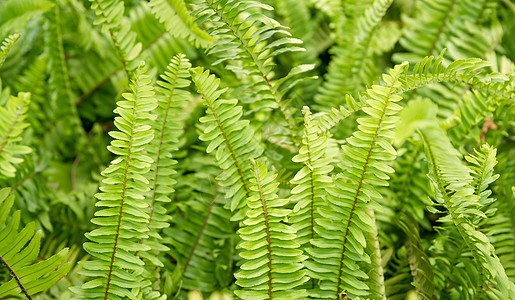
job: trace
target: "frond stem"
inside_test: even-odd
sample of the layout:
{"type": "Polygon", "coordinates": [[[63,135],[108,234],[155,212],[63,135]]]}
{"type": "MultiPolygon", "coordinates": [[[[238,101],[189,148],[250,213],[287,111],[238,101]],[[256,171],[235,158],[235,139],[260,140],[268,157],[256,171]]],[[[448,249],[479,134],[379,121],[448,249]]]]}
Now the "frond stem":
{"type": "Polygon", "coordinates": [[[15,280],[21,291],[22,291],[26,298],[27,299],[31,300],[32,299],[25,288],[24,287],[21,283],[19,278],[18,277],[14,272],[11,267],[7,264],[1,256],[0,257],[0,261],[8,270],[10,274],[15,280]]]}
{"type": "Polygon", "coordinates": [[[271,252],[270,229],[269,224],[268,213],[266,203],[264,197],[262,188],[261,183],[259,179],[258,172],[257,168],[254,165],[254,169],[256,181],[258,188],[263,209],[264,214],[265,224],[267,243],[267,248],[268,252],[267,254],[269,271],[268,269],[268,293],[269,299],[272,299],[272,273],[271,275],[272,267],[271,252]]]}
{"type": "MultiPolygon", "coordinates": [[[[342,250],[340,261],[338,277],[337,285],[336,300],[340,299],[340,289],[342,270],[344,258],[345,258],[346,244],[348,240],[348,236],[350,229],[352,219],[355,209],[356,204],[362,187],[364,178],[372,151],[375,145],[376,140],[379,134],[380,129],[386,113],[386,111],[391,94],[392,96],[394,85],[392,83],[387,94],[385,104],[375,133],[369,149],[365,160],[356,192],[353,198],[353,203],[350,212],[349,218],[346,225],[342,250]]],[[[397,81],[399,74],[393,79],[393,82],[397,81]]]]}

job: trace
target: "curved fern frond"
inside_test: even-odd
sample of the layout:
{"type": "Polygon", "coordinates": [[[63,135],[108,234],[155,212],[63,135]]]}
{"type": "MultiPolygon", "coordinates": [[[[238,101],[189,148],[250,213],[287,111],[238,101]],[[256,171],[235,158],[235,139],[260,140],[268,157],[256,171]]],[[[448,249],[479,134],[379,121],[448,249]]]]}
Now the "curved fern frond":
{"type": "Polygon", "coordinates": [[[308,280],[301,262],[305,259],[296,240],[296,230],[282,222],[292,211],[284,208],[288,201],[287,199],[281,199],[277,196],[278,184],[275,180],[277,174],[269,173],[264,163],[252,160],[253,174],[250,189],[250,195],[247,199],[248,209],[246,213],[247,218],[243,222],[244,226],[237,231],[243,241],[238,246],[244,249],[240,254],[244,261],[239,270],[235,275],[237,285],[244,289],[235,291],[237,296],[243,299],[301,299],[307,296],[306,291],[298,287],[308,280]]]}
{"type": "Polygon", "coordinates": [[[243,113],[241,106],[237,106],[238,100],[219,99],[226,89],[219,90],[220,80],[199,67],[191,70],[192,79],[205,102],[207,116],[201,117],[200,122],[206,124],[200,139],[209,142],[206,152],[210,153],[215,151],[216,162],[224,172],[217,179],[221,185],[227,188],[226,198],[231,199],[229,204],[231,212],[244,207],[244,200],[250,196],[250,191],[248,182],[252,175],[251,171],[250,158],[255,159],[263,153],[263,149],[254,138],[254,133],[249,125],[249,121],[241,119],[243,113]]]}
{"type": "Polygon", "coordinates": [[[10,193],[12,188],[5,188],[0,190],[0,264],[2,268],[6,268],[12,279],[0,285],[0,297],[24,295],[28,300],[35,294],[47,289],[59,280],[69,272],[72,266],[70,262],[65,262],[68,252],[68,248],[63,249],[53,256],[45,260],[34,263],[37,259],[40,250],[41,234],[35,231],[35,223],[31,222],[19,231],[21,213],[19,210],[10,215],[11,209],[14,203],[14,195],[10,193]]]}
{"type": "Polygon", "coordinates": [[[496,255],[494,249],[487,236],[480,232],[474,223],[474,219],[482,219],[486,217],[480,209],[479,196],[474,194],[472,186],[473,178],[470,174],[470,169],[463,165],[459,154],[452,146],[446,134],[434,123],[432,125],[428,125],[418,130],[421,136],[425,146],[426,155],[430,166],[429,178],[436,191],[436,204],[444,206],[449,215],[440,218],[440,222],[453,224],[476,263],[480,271],[480,281],[475,292],[480,293],[486,292],[491,297],[495,299],[507,299],[515,297],[515,284],[509,280],[499,259],[496,255]]]}
{"type": "Polygon", "coordinates": [[[186,4],[183,0],[151,0],[148,5],[152,8],[152,12],[160,22],[164,24],[168,32],[179,38],[185,38],[194,43],[196,47],[200,47],[205,48],[210,46],[213,42],[214,38],[198,27],[193,18],[188,12],[186,4]]]}
{"type": "Polygon", "coordinates": [[[19,93],[17,97],[11,96],[5,107],[0,106],[0,175],[7,177],[14,177],[16,172],[15,165],[23,162],[23,158],[19,157],[21,155],[26,154],[31,152],[31,148],[17,143],[22,140],[21,133],[22,135],[24,129],[30,125],[27,123],[23,122],[27,116],[27,111],[30,104],[30,93],[19,93]]]}
{"type": "Polygon", "coordinates": [[[477,74],[481,69],[488,66],[488,63],[478,58],[461,59],[450,63],[447,67],[443,67],[443,50],[439,57],[433,62],[434,57],[430,56],[425,58],[416,64],[411,74],[405,74],[400,80],[402,84],[398,92],[407,92],[431,84],[443,82],[449,82],[458,83],[485,93],[514,101],[513,91],[515,90],[515,83],[513,78],[502,74],[494,73],[487,75],[477,74]]]}
{"type": "Polygon", "coordinates": [[[16,41],[20,38],[21,34],[17,33],[9,36],[3,41],[1,46],[0,49],[0,69],[3,64],[10,50],[16,41]]]}
{"type": "Polygon", "coordinates": [[[386,86],[373,85],[367,92],[369,97],[363,110],[369,117],[358,119],[358,129],[343,147],[343,156],[341,168],[345,171],[334,179],[335,186],[328,190],[328,197],[329,209],[320,209],[321,218],[317,222],[319,226],[316,232],[321,237],[312,241],[314,248],[308,248],[307,252],[315,259],[313,263],[306,263],[310,276],[321,281],[313,291],[311,296],[317,299],[340,299],[345,295],[350,298],[367,295],[369,287],[366,283],[367,274],[360,269],[359,262],[369,263],[370,259],[364,251],[366,244],[364,232],[373,232],[372,220],[364,209],[369,201],[376,201],[381,198],[380,194],[375,190],[374,186],[387,186],[388,174],[394,170],[386,163],[396,157],[396,152],[391,145],[392,129],[397,119],[394,115],[402,108],[395,103],[403,99],[395,93],[401,85],[399,78],[407,65],[403,63],[390,70],[390,74],[383,75],[386,86]]]}
{"type": "Polygon", "coordinates": [[[479,196],[479,203],[484,206],[483,210],[488,218],[479,221],[479,227],[488,237],[495,248],[495,252],[505,269],[508,276],[512,279],[515,272],[515,254],[513,250],[515,247],[515,241],[513,238],[513,233],[509,216],[510,212],[505,210],[500,204],[500,200],[496,200],[490,197],[492,194],[492,190],[488,189],[489,185],[498,179],[500,175],[494,173],[494,168],[497,164],[496,155],[498,150],[487,144],[483,144],[478,150],[474,149],[475,154],[470,154],[464,157],[469,163],[469,167],[472,171],[474,194],[479,196]]]}
{"type": "Polygon", "coordinates": [[[298,154],[294,156],[292,161],[304,164],[291,181],[294,186],[291,192],[290,202],[295,204],[290,220],[292,227],[296,229],[297,233],[297,240],[302,249],[306,247],[310,247],[309,241],[316,236],[314,228],[315,220],[319,218],[318,208],[325,204],[325,200],[326,188],[332,184],[332,179],[327,175],[332,171],[333,167],[330,163],[331,159],[326,157],[325,153],[327,146],[327,135],[319,133],[317,122],[313,120],[309,109],[306,105],[303,109],[305,127],[301,147],[298,154]]]}
{"type": "Polygon", "coordinates": [[[151,122],[156,117],[149,112],[156,108],[157,104],[150,81],[143,63],[137,68],[130,86],[133,93],[123,93],[124,100],[118,102],[115,111],[119,116],[115,118],[114,124],[119,131],[108,132],[114,139],[108,149],[118,157],[102,172],[104,185],[100,188],[102,192],[95,195],[99,200],[95,205],[103,208],[96,212],[91,222],[101,227],[85,234],[91,242],[84,243],[83,247],[95,260],[79,262],[83,268],[81,274],[94,278],[73,291],[81,297],[89,299],[119,299],[123,298],[138,299],[129,288],[142,288],[151,283],[136,275],[144,273],[144,263],[134,253],[138,251],[149,251],[149,246],[140,243],[141,238],[146,238],[148,229],[146,225],[149,219],[148,209],[149,203],[145,199],[146,194],[149,190],[149,181],[145,176],[149,171],[153,162],[146,152],[146,147],[152,140],[154,136],[151,122]]]}
{"type": "Polygon", "coordinates": [[[109,32],[110,36],[128,79],[131,78],[133,69],[137,67],[137,63],[135,59],[140,53],[142,49],[142,43],[136,43],[136,34],[131,31],[129,22],[124,21],[124,2],[119,0],[90,0],[92,4],[91,8],[94,9],[98,17],[93,24],[103,24],[102,29],[103,32],[109,32]]]}

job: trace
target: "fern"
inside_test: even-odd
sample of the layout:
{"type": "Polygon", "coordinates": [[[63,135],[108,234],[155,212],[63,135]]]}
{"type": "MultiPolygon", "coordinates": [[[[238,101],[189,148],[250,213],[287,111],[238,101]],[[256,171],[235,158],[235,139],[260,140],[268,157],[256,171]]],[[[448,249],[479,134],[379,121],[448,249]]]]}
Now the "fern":
{"type": "Polygon", "coordinates": [[[96,260],[80,262],[84,270],[80,273],[95,278],[82,285],[81,289],[76,288],[75,292],[84,298],[119,299],[125,297],[132,299],[138,298],[125,287],[130,286],[143,288],[151,283],[147,281],[141,281],[137,275],[143,273],[143,263],[133,252],[150,250],[148,245],[138,243],[140,239],[148,237],[146,233],[149,216],[147,212],[149,204],[145,199],[145,194],[149,189],[145,174],[149,172],[152,160],[144,151],[149,142],[153,139],[153,131],[149,121],[156,118],[150,112],[158,106],[154,97],[153,87],[149,86],[150,80],[142,63],[137,69],[131,84],[132,93],[124,93],[124,101],[119,101],[116,111],[119,115],[115,120],[115,125],[119,131],[113,131],[109,134],[114,138],[108,150],[118,156],[103,173],[105,185],[100,188],[102,192],[96,195],[99,200],[96,205],[104,208],[96,213],[91,223],[101,226],[86,235],[90,242],[84,244],[84,249],[93,256],[96,260]]]}
{"type": "Polygon", "coordinates": [[[27,115],[27,111],[30,104],[30,94],[26,93],[21,93],[16,97],[12,96],[5,106],[7,107],[0,107],[0,174],[4,177],[13,177],[16,172],[15,164],[23,163],[23,158],[18,157],[21,155],[26,154],[31,152],[31,148],[17,143],[22,140],[21,135],[23,131],[29,124],[23,122],[27,115]]]}
{"type": "MultiPolygon", "coordinates": [[[[210,153],[216,150],[215,155],[217,163],[224,172],[217,178],[222,186],[227,187],[226,198],[231,199],[229,205],[231,211],[243,208],[245,199],[250,196],[250,191],[248,181],[251,177],[251,170],[250,159],[259,157],[263,153],[263,149],[259,145],[253,138],[254,134],[247,120],[241,120],[242,112],[242,106],[236,106],[238,100],[230,100],[218,99],[226,90],[217,90],[221,81],[201,68],[196,68],[191,71],[193,80],[199,93],[205,102],[207,116],[201,118],[200,122],[204,123],[208,126],[203,130],[203,134],[199,137],[201,140],[210,142],[205,152],[210,153]]],[[[238,214],[234,218],[244,217],[238,214]]]]}
{"type": "Polygon", "coordinates": [[[11,35],[5,39],[2,43],[2,45],[0,48],[0,67],[2,66],[10,50],[13,46],[15,42],[19,39],[21,35],[18,33],[19,34],[15,34],[11,35]]]}
{"type": "Polygon", "coordinates": [[[328,175],[334,167],[330,165],[331,159],[326,157],[324,152],[327,147],[327,136],[324,134],[319,134],[319,129],[316,122],[312,118],[311,113],[308,107],[304,107],[303,110],[305,127],[302,142],[302,146],[299,150],[299,154],[293,157],[293,161],[304,164],[291,181],[294,186],[291,192],[290,202],[295,203],[291,219],[292,227],[296,229],[298,242],[302,248],[310,247],[309,241],[316,236],[314,228],[315,220],[319,218],[317,210],[325,205],[325,198],[326,190],[332,183],[331,179],[328,175]]]}
{"type": "Polygon", "coordinates": [[[63,249],[53,256],[47,259],[34,263],[37,260],[40,248],[41,238],[41,234],[35,231],[35,226],[34,222],[29,223],[19,232],[21,212],[17,210],[10,217],[10,212],[14,202],[14,195],[10,194],[11,188],[2,188],[0,192],[0,262],[2,266],[7,269],[12,279],[0,285],[0,297],[23,295],[29,300],[35,294],[47,289],[57,281],[67,274],[71,268],[73,264],[65,262],[68,252],[68,248],[63,249]]]}
{"type": "Polygon", "coordinates": [[[347,4],[348,16],[345,21],[344,31],[351,31],[351,35],[346,42],[339,42],[338,46],[332,49],[336,57],[329,66],[329,71],[326,76],[326,82],[320,89],[319,93],[316,98],[317,103],[327,106],[337,106],[343,104],[347,93],[354,95],[361,90],[364,85],[369,83],[374,74],[370,57],[371,54],[369,48],[372,40],[373,34],[392,1],[388,0],[376,0],[366,9],[361,12],[359,1],[353,2],[348,0],[347,4]]]}
{"type": "Polygon", "coordinates": [[[430,299],[434,296],[435,287],[433,281],[434,274],[432,268],[431,263],[426,252],[424,250],[421,240],[418,227],[412,218],[404,214],[399,218],[397,220],[398,224],[407,236],[407,248],[410,258],[410,266],[413,279],[412,285],[416,287],[417,292],[419,296],[423,297],[423,299],[430,299]]]}
{"type": "MultiPolygon", "coordinates": [[[[423,117],[427,121],[418,126],[420,135],[424,143],[427,158],[430,165],[430,180],[436,191],[435,197],[438,204],[444,206],[449,215],[440,219],[440,222],[454,224],[458,234],[464,243],[464,247],[468,249],[481,270],[480,287],[476,287],[481,293],[485,282],[489,282],[494,288],[487,292],[491,298],[509,298],[513,296],[515,286],[509,280],[487,237],[478,230],[474,220],[485,218],[484,213],[480,210],[479,195],[474,195],[474,190],[471,186],[473,179],[470,175],[470,170],[460,162],[459,156],[451,145],[447,137],[438,126],[430,121],[435,118],[433,109],[433,114],[429,114],[423,117]]],[[[410,109],[419,109],[416,105],[410,109]]],[[[457,237],[450,237],[452,241],[457,237]]]]}
{"type": "Polygon", "coordinates": [[[377,201],[380,196],[374,189],[373,185],[387,185],[388,173],[392,172],[391,168],[382,161],[391,161],[397,154],[391,145],[389,139],[392,126],[396,119],[393,115],[399,110],[401,106],[394,104],[403,98],[394,93],[400,86],[399,78],[406,65],[402,63],[383,76],[386,86],[374,86],[367,91],[369,98],[366,105],[363,109],[370,117],[358,119],[360,126],[360,131],[355,132],[343,149],[344,157],[342,166],[344,173],[339,175],[334,179],[335,187],[328,190],[328,200],[330,209],[320,210],[321,217],[316,223],[321,226],[316,230],[320,238],[312,240],[314,248],[306,250],[316,259],[312,264],[307,264],[310,276],[320,280],[319,286],[313,290],[312,297],[325,299],[329,298],[338,299],[345,295],[352,297],[368,295],[368,285],[362,281],[368,277],[364,272],[359,270],[358,262],[370,262],[369,256],[362,250],[367,246],[362,232],[372,232],[370,217],[363,208],[369,201],[377,201]],[[334,226],[343,220],[343,226],[334,226]]]}
{"type": "Polygon", "coordinates": [[[92,7],[98,16],[94,24],[99,24],[103,23],[102,30],[104,32],[109,32],[112,41],[114,45],[119,58],[122,63],[124,71],[129,79],[131,75],[131,71],[137,66],[137,62],[134,59],[139,55],[142,49],[142,43],[136,43],[136,35],[130,30],[130,26],[124,20],[124,2],[117,0],[90,0],[92,3],[92,7]]]}
{"type": "Polygon", "coordinates": [[[158,105],[154,112],[157,116],[153,126],[154,132],[159,133],[147,147],[147,151],[153,161],[150,172],[145,175],[151,188],[149,199],[149,205],[148,218],[146,222],[146,233],[150,238],[140,240],[142,244],[150,250],[136,252],[140,257],[146,259],[150,272],[157,267],[163,267],[163,263],[157,257],[158,252],[171,250],[163,245],[160,231],[169,226],[171,219],[163,205],[171,201],[168,195],[174,191],[175,180],[167,178],[177,172],[171,167],[177,163],[172,157],[171,151],[177,150],[178,138],[181,134],[181,128],[177,122],[180,118],[177,112],[188,99],[188,95],[183,89],[190,85],[188,69],[192,66],[184,56],[180,54],[173,58],[168,67],[168,71],[162,75],[162,79],[159,83],[157,101],[158,105]]]}
{"type": "Polygon", "coordinates": [[[313,68],[313,65],[300,66],[294,69],[286,76],[274,82],[272,77],[274,68],[274,57],[284,52],[297,52],[306,50],[296,45],[302,44],[301,40],[292,38],[286,27],[282,26],[276,21],[259,12],[253,12],[248,15],[246,11],[252,11],[256,8],[272,11],[272,7],[256,1],[204,0],[199,13],[203,18],[211,18],[215,25],[213,31],[217,37],[217,41],[209,53],[218,57],[214,65],[228,61],[238,61],[240,64],[230,64],[229,69],[235,72],[245,74],[250,78],[258,78],[247,83],[246,88],[250,93],[243,96],[244,102],[253,103],[252,108],[258,109],[279,107],[288,125],[294,140],[296,139],[295,124],[292,113],[287,107],[287,101],[282,97],[297,81],[280,88],[290,78],[313,68]],[[282,36],[274,41],[268,42],[274,36],[282,36]]]}
{"type": "Polygon", "coordinates": [[[200,28],[197,25],[187,11],[186,3],[182,0],[153,0],[148,3],[152,8],[152,12],[165,26],[168,31],[179,38],[186,38],[197,46],[205,48],[211,45],[213,41],[213,38],[200,28]]]}
{"type": "Polygon", "coordinates": [[[301,284],[308,280],[302,267],[303,256],[298,244],[295,240],[295,229],[280,222],[292,212],[283,208],[288,200],[278,198],[276,192],[278,184],[274,180],[277,175],[270,174],[262,162],[252,160],[253,177],[251,181],[251,193],[247,200],[248,209],[246,213],[247,219],[243,222],[244,226],[238,232],[242,240],[239,246],[244,249],[239,255],[246,261],[240,266],[240,270],[235,274],[236,284],[247,289],[236,291],[237,296],[244,299],[302,298],[306,296],[306,290],[298,288],[301,284]]]}

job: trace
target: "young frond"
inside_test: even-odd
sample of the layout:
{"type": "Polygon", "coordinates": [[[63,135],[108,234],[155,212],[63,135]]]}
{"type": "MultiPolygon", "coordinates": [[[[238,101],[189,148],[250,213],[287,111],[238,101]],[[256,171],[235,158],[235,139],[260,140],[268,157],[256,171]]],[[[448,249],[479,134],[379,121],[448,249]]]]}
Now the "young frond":
{"type": "Polygon", "coordinates": [[[11,296],[23,296],[29,300],[35,294],[45,290],[54,284],[69,272],[72,266],[70,262],[65,262],[68,252],[68,248],[63,249],[48,259],[39,261],[34,263],[38,259],[38,255],[40,251],[41,237],[40,233],[35,231],[35,223],[31,222],[19,231],[21,212],[18,210],[10,214],[14,201],[14,194],[11,194],[11,188],[0,189],[0,268],[6,268],[11,278],[9,281],[0,284],[0,298],[11,296]]]}
{"type": "Polygon", "coordinates": [[[17,97],[13,96],[7,102],[5,107],[0,106],[0,177],[14,177],[16,172],[16,165],[24,161],[20,156],[31,152],[31,148],[18,144],[22,140],[21,136],[25,128],[26,128],[30,125],[24,122],[30,103],[30,93],[19,93],[17,97]]]}
{"type": "Polygon", "coordinates": [[[263,149],[254,138],[254,133],[247,120],[242,120],[242,106],[237,106],[238,100],[219,99],[226,89],[219,90],[220,80],[199,67],[191,70],[193,80],[197,88],[198,93],[203,97],[206,108],[206,116],[200,118],[200,122],[206,125],[199,139],[209,142],[206,152],[210,153],[215,151],[216,162],[223,171],[217,178],[222,186],[227,188],[226,198],[231,199],[229,205],[232,211],[243,208],[245,204],[244,200],[249,197],[250,193],[248,181],[252,175],[251,170],[250,159],[258,158],[263,153],[263,149]]]}
{"type": "Polygon", "coordinates": [[[360,269],[360,262],[370,263],[370,258],[364,251],[366,244],[364,233],[374,231],[371,218],[364,208],[371,201],[376,201],[381,198],[380,194],[375,190],[374,186],[387,186],[388,174],[394,171],[387,163],[395,158],[397,154],[391,143],[393,133],[392,129],[398,118],[394,116],[402,108],[396,103],[403,98],[395,94],[400,85],[399,79],[407,64],[403,63],[390,70],[389,74],[382,75],[386,86],[373,85],[367,92],[368,96],[363,111],[369,116],[358,119],[358,129],[343,147],[342,173],[336,176],[334,187],[328,190],[328,208],[318,210],[321,216],[317,223],[316,231],[319,237],[311,241],[313,247],[306,250],[314,259],[313,263],[307,262],[308,274],[312,277],[320,281],[318,285],[312,292],[311,296],[317,299],[339,299],[345,295],[350,298],[368,295],[367,274],[360,269]]]}
{"type": "Polygon", "coordinates": [[[316,236],[314,228],[315,220],[319,218],[318,212],[318,208],[325,205],[326,188],[332,184],[332,180],[328,175],[334,168],[330,164],[331,158],[326,157],[325,153],[327,146],[327,134],[318,132],[320,131],[317,121],[313,121],[309,107],[305,106],[303,109],[305,128],[303,134],[302,145],[298,153],[292,160],[303,165],[291,182],[294,186],[291,192],[290,202],[295,204],[290,220],[292,227],[296,229],[297,233],[297,240],[301,248],[310,247],[309,241],[316,236]]]}
{"type": "Polygon", "coordinates": [[[164,24],[168,32],[179,38],[185,38],[194,43],[196,47],[200,47],[205,48],[210,46],[213,42],[214,38],[208,34],[198,26],[193,18],[188,11],[184,0],[151,0],[148,5],[152,8],[152,12],[160,22],[164,24]]]}
{"type": "Polygon", "coordinates": [[[142,49],[142,43],[136,43],[136,34],[131,31],[131,26],[124,18],[124,2],[119,0],[90,0],[92,4],[91,8],[95,10],[97,18],[93,24],[102,24],[102,32],[109,32],[110,36],[128,79],[132,77],[132,72],[137,66],[138,62],[136,60],[142,49]]]}
{"type": "Polygon", "coordinates": [[[3,64],[10,50],[14,44],[20,37],[21,36],[18,32],[17,34],[13,34],[7,37],[2,43],[0,47],[0,69],[3,64]]]}
{"type": "Polygon", "coordinates": [[[91,241],[84,243],[83,247],[95,260],[79,262],[84,269],[80,273],[94,279],[83,284],[81,288],[73,288],[80,297],[90,299],[120,299],[124,298],[137,299],[136,295],[126,287],[137,288],[143,288],[151,283],[147,280],[142,280],[138,274],[144,273],[144,263],[134,253],[138,251],[147,251],[151,247],[140,243],[140,240],[147,237],[149,215],[148,210],[149,204],[146,198],[149,189],[149,181],[145,176],[150,170],[153,160],[146,152],[147,145],[152,141],[154,134],[151,121],[157,117],[150,113],[158,106],[150,81],[142,62],[135,73],[130,86],[132,92],[122,94],[124,100],[118,102],[115,111],[118,115],[115,119],[114,123],[118,131],[108,132],[114,139],[108,149],[118,157],[102,172],[104,185],[100,188],[101,192],[95,195],[98,201],[95,206],[103,208],[96,212],[91,223],[101,226],[85,235],[91,241]]]}
{"type": "Polygon", "coordinates": [[[296,239],[296,230],[290,226],[283,223],[286,217],[291,214],[291,210],[284,208],[288,201],[287,199],[280,199],[277,194],[279,184],[275,181],[277,174],[270,173],[263,162],[252,160],[252,171],[253,177],[250,181],[250,194],[247,200],[246,220],[242,221],[244,225],[238,231],[242,241],[238,246],[244,250],[239,255],[244,259],[244,263],[240,266],[240,270],[235,274],[236,284],[245,289],[236,291],[236,295],[243,299],[302,299],[307,296],[306,291],[298,287],[308,280],[303,269],[302,262],[305,258],[296,239]]]}

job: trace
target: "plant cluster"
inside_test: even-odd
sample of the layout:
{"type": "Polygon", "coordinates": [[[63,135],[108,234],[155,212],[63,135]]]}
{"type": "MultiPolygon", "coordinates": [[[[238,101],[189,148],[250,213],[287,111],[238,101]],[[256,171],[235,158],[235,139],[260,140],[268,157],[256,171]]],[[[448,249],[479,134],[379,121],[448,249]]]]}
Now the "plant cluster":
{"type": "Polygon", "coordinates": [[[0,298],[21,299],[303,299],[515,299],[515,5],[507,0],[105,0],[4,0],[0,2],[0,156],[0,298]]]}

